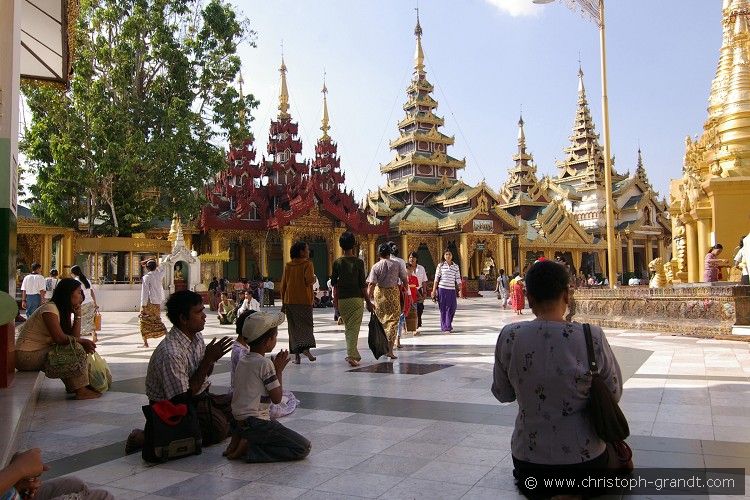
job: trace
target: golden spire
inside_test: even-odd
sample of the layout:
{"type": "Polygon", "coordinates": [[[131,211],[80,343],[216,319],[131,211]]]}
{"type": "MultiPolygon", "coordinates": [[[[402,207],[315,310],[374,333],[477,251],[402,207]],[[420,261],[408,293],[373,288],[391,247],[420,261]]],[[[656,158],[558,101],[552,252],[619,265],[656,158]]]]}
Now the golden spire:
{"type": "Polygon", "coordinates": [[[416,8],[417,17],[417,21],[414,32],[416,38],[415,61],[415,66],[414,70],[416,75],[423,75],[425,72],[424,58],[424,54],[421,43],[422,29],[419,20],[419,10],[420,9],[416,8]]]}
{"type": "Polygon", "coordinates": [[[524,128],[524,120],[521,114],[518,123],[519,128],[518,139],[519,153],[525,153],[526,145],[526,140],[524,128]]]}
{"type": "Polygon", "coordinates": [[[584,74],[582,67],[579,61],[579,70],[578,74],[579,80],[578,89],[579,95],[581,95],[585,96],[584,74]]]}
{"type": "Polygon", "coordinates": [[[693,147],[695,153],[700,153],[704,147],[706,153],[685,155],[692,157],[703,156],[699,161],[693,161],[692,168],[699,172],[703,178],[709,174],[725,177],[742,176],[750,175],[750,162],[747,158],[750,153],[750,127],[747,123],[750,116],[750,17],[750,0],[725,0],[723,4],[723,39],[715,78],[712,83],[708,109],[708,118],[704,126],[704,135],[693,147]]]}
{"type": "Polygon", "coordinates": [[[327,132],[330,130],[328,109],[327,102],[327,94],[328,92],[325,81],[325,71],[324,74],[324,82],[322,90],[323,96],[323,110],[322,125],[320,128],[323,133],[321,140],[329,140],[330,138],[327,132]]]}
{"type": "Polygon", "coordinates": [[[279,98],[279,104],[278,108],[279,112],[278,117],[279,119],[283,119],[290,118],[290,114],[288,113],[289,107],[289,96],[287,86],[286,75],[287,69],[284,61],[283,52],[280,70],[281,76],[281,88],[279,98]]]}
{"type": "Polygon", "coordinates": [[[245,124],[245,109],[243,87],[244,81],[240,70],[239,77],[239,95],[240,105],[239,118],[240,128],[244,130],[245,124]]]}

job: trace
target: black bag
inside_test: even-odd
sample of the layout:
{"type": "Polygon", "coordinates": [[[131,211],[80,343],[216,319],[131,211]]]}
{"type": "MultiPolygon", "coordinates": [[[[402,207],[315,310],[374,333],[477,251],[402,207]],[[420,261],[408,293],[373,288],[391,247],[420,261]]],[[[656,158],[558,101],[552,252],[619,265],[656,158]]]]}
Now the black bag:
{"type": "Polygon", "coordinates": [[[589,415],[597,435],[607,443],[616,443],[625,440],[629,435],[629,428],[627,420],[606,384],[600,375],[596,361],[591,333],[590,324],[582,324],[584,332],[587,348],[589,367],[592,378],[588,408],[589,415]]]}
{"type": "Polygon", "coordinates": [[[371,315],[368,327],[369,328],[368,341],[369,346],[375,358],[378,359],[389,351],[389,343],[382,324],[377,317],[375,313],[371,313],[371,315]]]}
{"type": "Polygon", "coordinates": [[[144,432],[144,445],[142,449],[142,459],[148,462],[155,463],[164,462],[195,454],[202,454],[202,442],[200,426],[196,411],[192,404],[187,404],[187,414],[181,418],[178,422],[170,424],[163,421],[149,404],[142,407],[146,422],[144,432]]]}

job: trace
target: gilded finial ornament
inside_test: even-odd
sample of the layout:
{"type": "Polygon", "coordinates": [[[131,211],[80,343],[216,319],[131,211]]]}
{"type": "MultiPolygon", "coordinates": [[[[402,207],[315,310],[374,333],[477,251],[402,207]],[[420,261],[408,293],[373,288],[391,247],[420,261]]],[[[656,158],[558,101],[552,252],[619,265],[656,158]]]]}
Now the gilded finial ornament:
{"type": "Polygon", "coordinates": [[[330,139],[328,132],[330,130],[328,109],[327,102],[327,95],[328,91],[325,80],[326,74],[324,70],[323,85],[322,91],[323,97],[323,111],[322,124],[320,128],[323,133],[321,139],[327,140],[330,139]]]}
{"type": "Polygon", "coordinates": [[[281,86],[279,98],[279,104],[278,108],[279,112],[278,117],[280,119],[286,119],[290,118],[290,114],[288,113],[289,107],[289,97],[286,78],[287,68],[284,61],[283,48],[283,40],[282,43],[282,48],[281,65],[279,70],[281,74],[281,86]]]}

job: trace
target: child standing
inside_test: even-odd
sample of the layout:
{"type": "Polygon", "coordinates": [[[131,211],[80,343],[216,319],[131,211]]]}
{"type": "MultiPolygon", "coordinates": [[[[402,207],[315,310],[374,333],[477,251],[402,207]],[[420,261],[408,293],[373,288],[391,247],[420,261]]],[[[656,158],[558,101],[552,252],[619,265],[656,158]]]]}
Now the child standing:
{"type": "Polygon", "coordinates": [[[228,459],[244,459],[248,462],[269,462],[299,460],[305,458],[310,452],[311,444],[309,440],[279,423],[270,419],[269,407],[271,403],[279,403],[282,399],[282,372],[289,362],[288,351],[281,350],[272,360],[264,356],[276,347],[278,327],[285,319],[284,313],[256,312],[245,319],[241,334],[249,346],[249,352],[238,362],[234,378],[234,390],[232,400],[232,413],[237,423],[230,443],[225,453],[228,459]]]}

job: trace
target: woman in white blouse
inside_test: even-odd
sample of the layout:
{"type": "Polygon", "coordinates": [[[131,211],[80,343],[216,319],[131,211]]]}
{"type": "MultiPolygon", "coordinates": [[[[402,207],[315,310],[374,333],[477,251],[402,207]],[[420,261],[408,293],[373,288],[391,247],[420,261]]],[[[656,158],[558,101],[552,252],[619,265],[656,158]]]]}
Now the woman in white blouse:
{"type": "Polygon", "coordinates": [[[451,251],[446,249],[444,253],[444,259],[438,266],[436,270],[432,293],[433,300],[437,300],[439,306],[441,322],[441,331],[447,335],[453,331],[452,323],[457,307],[457,289],[459,297],[463,297],[461,289],[461,276],[459,266],[453,262],[453,255],[451,251]]]}
{"type": "MultiPolygon", "coordinates": [[[[499,335],[496,347],[492,393],[501,402],[518,401],[518,411],[511,443],[514,472],[519,488],[524,493],[524,481],[533,470],[548,469],[564,472],[570,469],[595,469],[607,467],[606,444],[596,433],[589,419],[587,408],[591,383],[586,345],[582,324],[565,321],[564,317],[569,299],[567,269],[552,261],[534,263],[527,272],[525,281],[529,303],[536,318],[530,321],[513,323],[505,326],[499,335]]],[[[601,328],[591,325],[592,338],[601,376],[617,400],[621,398],[623,382],[619,365],[601,328]]]]}

